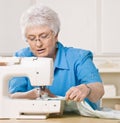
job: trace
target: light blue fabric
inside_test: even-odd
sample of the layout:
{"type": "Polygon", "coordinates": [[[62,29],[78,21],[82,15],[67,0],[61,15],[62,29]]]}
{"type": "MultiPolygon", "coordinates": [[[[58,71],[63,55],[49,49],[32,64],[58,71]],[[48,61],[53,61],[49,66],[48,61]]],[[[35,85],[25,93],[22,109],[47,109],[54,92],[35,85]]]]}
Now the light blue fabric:
{"type": "MultiPolygon", "coordinates": [[[[52,85],[48,87],[51,92],[56,95],[61,96],[65,96],[67,90],[71,88],[72,86],[76,86],[80,84],[84,84],[96,82],[102,82],[99,74],[98,71],[92,61],[93,57],[93,54],[89,51],[86,50],[69,47],[64,47],[59,41],[57,44],[58,50],[55,61],[54,62],[54,78],[53,83],[52,85]]],[[[23,92],[30,90],[33,88],[30,84],[29,79],[25,77],[18,77],[20,78],[14,77],[16,78],[11,79],[9,83],[9,92],[12,93],[20,91],[23,92]]],[[[15,53],[15,56],[20,57],[30,57],[34,56],[29,47],[27,48],[22,49],[15,53]]],[[[87,98],[85,100],[91,105],[93,109],[97,109],[99,108],[98,103],[99,102],[95,103],[90,102],[87,98]]]]}

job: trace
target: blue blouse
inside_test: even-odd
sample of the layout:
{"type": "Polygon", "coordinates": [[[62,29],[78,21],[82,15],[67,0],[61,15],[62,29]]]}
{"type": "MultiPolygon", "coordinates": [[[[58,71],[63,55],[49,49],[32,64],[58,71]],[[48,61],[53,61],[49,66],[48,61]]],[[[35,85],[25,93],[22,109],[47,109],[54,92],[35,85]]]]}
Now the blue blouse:
{"type": "MultiPolygon", "coordinates": [[[[60,96],[65,96],[66,93],[68,89],[70,89],[72,86],[76,86],[81,84],[85,84],[97,82],[102,82],[102,81],[97,68],[95,66],[92,60],[93,59],[93,55],[90,51],[76,48],[68,47],[64,47],[59,41],[57,44],[58,49],[55,61],[54,62],[54,77],[53,84],[47,88],[54,94],[60,96]]],[[[21,92],[25,92],[30,90],[34,88],[35,87],[32,87],[30,83],[29,78],[25,77],[13,77],[9,82],[9,91],[10,93],[21,92]]],[[[20,50],[15,53],[15,56],[20,57],[30,57],[34,56],[29,47],[28,47],[20,50]]],[[[90,101],[90,100],[86,98],[85,100],[91,105],[93,109],[99,109],[99,107],[98,102],[94,103],[90,101]]]]}

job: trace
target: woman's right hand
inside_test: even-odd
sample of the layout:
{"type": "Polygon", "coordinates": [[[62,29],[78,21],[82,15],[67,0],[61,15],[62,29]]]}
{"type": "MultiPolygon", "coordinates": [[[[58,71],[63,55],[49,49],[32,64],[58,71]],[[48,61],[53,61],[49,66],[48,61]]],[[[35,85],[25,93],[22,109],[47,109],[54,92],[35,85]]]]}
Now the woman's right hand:
{"type": "Polygon", "coordinates": [[[52,98],[57,97],[53,94],[52,94],[46,87],[44,91],[42,90],[39,89],[41,88],[36,88],[34,89],[33,89],[27,92],[26,93],[28,99],[35,99],[40,97],[44,97],[44,95],[48,96],[49,97],[54,97],[52,98]]]}
{"type": "Polygon", "coordinates": [[[9,94],[9,97],[13,99],[17,99],[15,98],[20,99],[36,99],[40,97],[42,97],[42,95],[47,94],[47,96],[52,97],[57,97],[53,94],[52,94],[46,87],[44,91],[42,91],[38,88],[35,88],[31,90],[26,92],[18,92],[11,94],[9,94]]]}
{"type": "Polygon", "coordinates": [[[40,89],[39,88],[35,88],[31,90],[26,92],[25,93],[27,99],[35,99],[40,97],[40,89]]]}

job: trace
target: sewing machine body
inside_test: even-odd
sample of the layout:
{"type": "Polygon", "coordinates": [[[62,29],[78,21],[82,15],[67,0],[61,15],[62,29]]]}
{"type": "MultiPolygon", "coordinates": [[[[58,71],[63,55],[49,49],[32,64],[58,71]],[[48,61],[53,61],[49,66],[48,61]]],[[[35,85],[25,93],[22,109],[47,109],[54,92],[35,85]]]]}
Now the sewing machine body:
{"type": "Polygon", "coordinates": [[[0,66],[0,119],[8,118],[33,119],[46,119],[49,115],[50,114],[59,114],[61,115],[63,111],[63,100],[55,99],[46,100],[40,99],[33,100],[25,99],[13,99],[9,98],[8,93],[8,82],[10,78],[18,76],[26,76],[30,79],[31,83],[31,85],[36,86],[42,86],[51,85],[53,80],[53,60],[49,58],[22,58],[20,62],[21,63],[7,65],[5,66],[0,66]]]}
{"type": "Polygon", "coordinates": [[[63,101],[61,100],[35,100],[19,99],[9,99],[8,97],[4,97],[4,98],[1,103],[0,110],[0,119],[8,118],[25,119],[45,119],[51,114],[55,114],[62,115],[63,109],[63,101]]]}

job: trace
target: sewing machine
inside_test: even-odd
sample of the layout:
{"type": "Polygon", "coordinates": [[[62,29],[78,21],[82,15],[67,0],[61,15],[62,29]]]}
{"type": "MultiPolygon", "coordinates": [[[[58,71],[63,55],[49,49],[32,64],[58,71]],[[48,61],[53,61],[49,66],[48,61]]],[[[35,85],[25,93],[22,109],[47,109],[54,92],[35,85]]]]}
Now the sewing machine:
{"type": "Polygon", "coordinates": [[[38,58],[34,57],[28,58],[24,58],[6,57],[1,57],[0,59],[0,63],[2,63],[2,66],[0,66],[0,119],[8,118],[27,119],[45,119],[51,114],[57,114],[62,115],[63,111],[63,107],[64,101],[59,99],[54,98],[40,99],[31,100],[29,99],[11,99],[8,95],[8,82],[10,78],[15,77],[21,76],[25,76],[29,77],[30,81],[32,86],[49,86],[52,84],[53,78],[53,60],[50,58],[38,58]]]}

